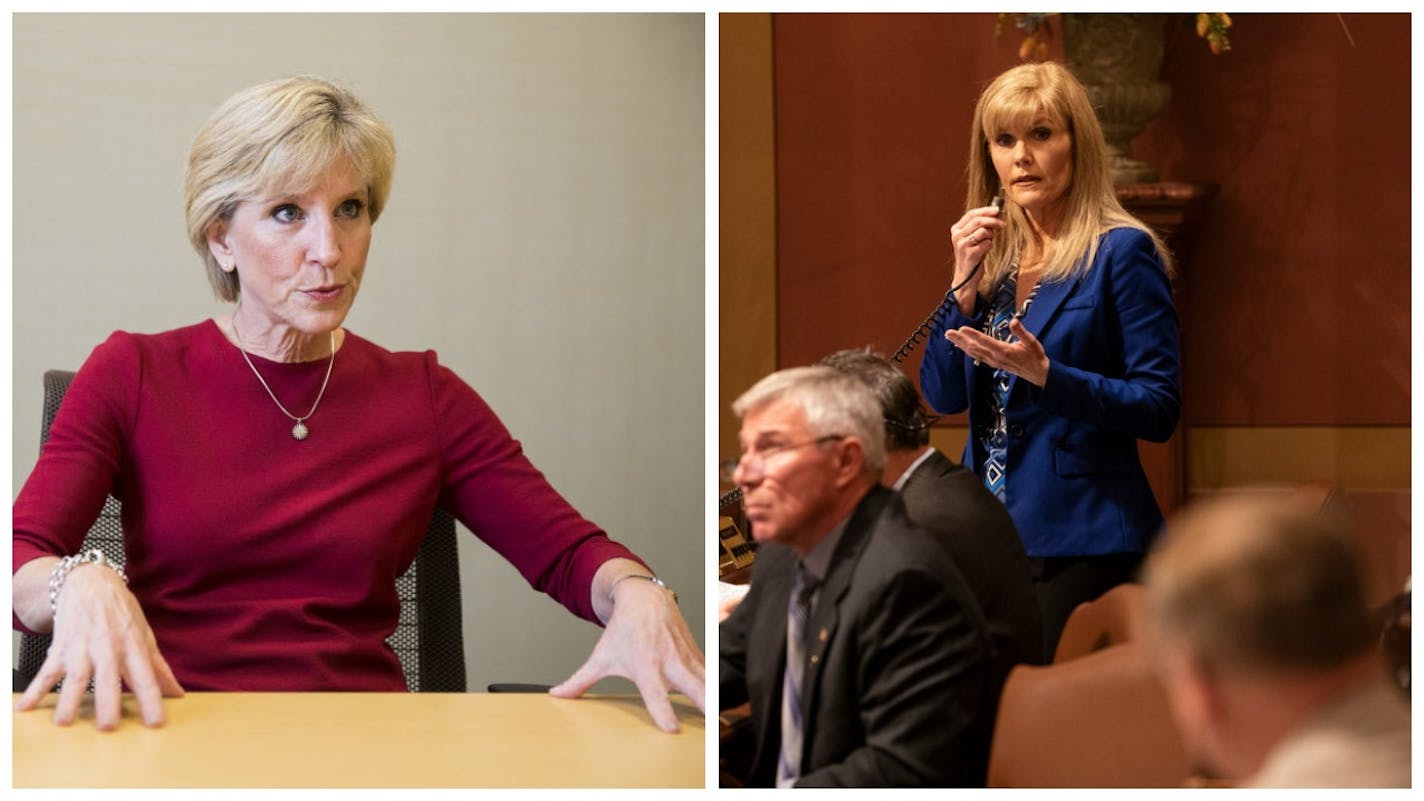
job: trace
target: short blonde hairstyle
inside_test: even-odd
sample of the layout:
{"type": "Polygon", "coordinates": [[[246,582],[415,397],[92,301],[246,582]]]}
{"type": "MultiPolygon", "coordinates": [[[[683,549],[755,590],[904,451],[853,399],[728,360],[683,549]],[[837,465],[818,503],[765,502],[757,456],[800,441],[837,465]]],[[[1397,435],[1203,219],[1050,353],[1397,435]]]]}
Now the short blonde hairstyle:
{"type": "Polygon", "coordinates": [[[222,104],[197,134],[189,153],[185,178],[186,221],[190,241],[203,259],[215,293],[221,300],[236,301],[240,285],[236,271],[225,272],[207,246],[207,231],[214,222],[229,219],[241,202],[252,197],[287,191],[303,192],[317,185],[335,163],[345,160],[364,178],[368,192],[368,209],[372,223],[379,217],[389,193],[395,161],[394,139],[388,127],[350,91],[320,77],[299,76],[263,83],[238,92],[222,104]]]}
{"type": "Polygon", "coordinates": [[[850,435],[856,437],[861,443],[866,474],[878,479],[885,466],[885,437],[880,406],[871,390],[861,380],[828,366],[814,366],[785,369],[768,375],[734,401],[732,409],[739,418],[751,411],[780,400],[790,401],[802,409],[811,433],[816,436],[850,435]]]}
{"type": "Polygon", "coordinates": [[[1164,538],[1147,563],[1146,581],[1157,637],[1163,643],[1182,643],[1203,662],[1218,669],[1267,674],[1278,671],[1330,669],[1368,651],[1374,639],[1360,560],[1344,513],[1304,505],[1297,497],[1251,494],[1200,501],[1168,524],[1164,538]]]}
{"type": "MultiPolygon", "coordinates": [[[[1065,215],[1056,247],[1046,255],[1042,281],[1059,281],[1091,267],[1101,235],[1114,228],[1128,227],[1143,231],[1151,238],[1168,274],[1172,274],[1172,259],[1160,236],[1124,209],[1115,195],[1102,129],[1084,86],[1063,66],[1053,62],[1022,64],[999,75],[983,90],[976,104],[971,132],[966,208],[986,207],[1002,187],[990,153],[990,144],[998,131],[1029,125],[1041,116],[1067,131],[1072,139],[1072,175],[1065,199],[1065,215]]],[[[1007,274],[1016,257],[1028,243],[1029,225],[1023,210],[1008,202],[1003,211],[1006,235],[996,236],[983,262],[983,274],[979,284],[981,292],[988,295],[1007,274]]]]}

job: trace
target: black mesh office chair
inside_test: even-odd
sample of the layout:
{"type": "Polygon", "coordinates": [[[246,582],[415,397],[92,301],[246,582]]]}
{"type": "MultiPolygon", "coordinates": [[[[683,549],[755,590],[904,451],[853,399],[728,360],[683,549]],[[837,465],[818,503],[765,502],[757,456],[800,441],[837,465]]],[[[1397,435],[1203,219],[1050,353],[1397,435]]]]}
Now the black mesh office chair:
{"type": "MultiPolygon", "coordinates": [[[[398,627],[387,641],[399,656],[409,690],[419,692],[465,692],[466,686],[459,582],[454,520],[446,510],[436,508],[414,564],[396,581],[401,604],[398,627]]],[[[119,502],[110,495],[83,543],[83,550],[98,548],[119,564],[125,561],[119,502]]],[[[44,374],[44,410],[41,434],[42,447],[74,372],[51,370],[44,374]]],[[[15,682],[27,684],[40,669],[51,640],[48,635],[23,635],[15,682]]]]}

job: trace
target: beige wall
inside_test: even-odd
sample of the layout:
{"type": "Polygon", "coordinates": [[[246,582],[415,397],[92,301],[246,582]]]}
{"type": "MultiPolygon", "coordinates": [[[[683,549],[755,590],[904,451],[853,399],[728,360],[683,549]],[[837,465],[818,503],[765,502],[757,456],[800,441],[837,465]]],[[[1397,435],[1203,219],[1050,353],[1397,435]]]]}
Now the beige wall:
{"type": "MultiPolygon", "coordinates": [[[[14,17],[13,488],[16,494],[37,455],[43,369],[76,367],[114,328],[153,333],[220,313],[184,234],[180,176],[190,138],[221,99],[252,83],[295,73],[318,73],[351,86],[392,125],[400,155],[388,208],[377,225],[362,294],[347,325],[389,349],[431,349],[482,393],[549,478],[576,506],[646,558],[681,594],[683,610],[702,639],[704,563],[703,506],[703,16],[697,15],[19,15],[14,17]]],[[[513,569],[468,535],[460,543],[470,687],[511,680],[557,682],[578,667],[600,632],[529,589],[513,569]]]]}

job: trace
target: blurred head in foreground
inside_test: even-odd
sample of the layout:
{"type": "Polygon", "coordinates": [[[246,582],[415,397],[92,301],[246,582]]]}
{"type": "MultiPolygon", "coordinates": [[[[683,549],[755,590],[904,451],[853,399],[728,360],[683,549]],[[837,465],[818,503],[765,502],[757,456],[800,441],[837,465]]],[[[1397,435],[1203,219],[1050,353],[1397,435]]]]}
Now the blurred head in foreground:
{"type": "Polygon", "coordinates": [[[1191,508],[1168,525],[1162,545],[1151,557],[1146,574],[1154,622],[1156,648],[1171,706],[1189,750],[1211,774],[1239,780],[1258,774],[1282,742],[1301,731],[1320,711],[1378,680],[1381,670],[1372,648],[1373,630],[1358,559],[1343,515],[1321,510],[1284,496],[1245,495],[1209,501],[1191,508]]]}

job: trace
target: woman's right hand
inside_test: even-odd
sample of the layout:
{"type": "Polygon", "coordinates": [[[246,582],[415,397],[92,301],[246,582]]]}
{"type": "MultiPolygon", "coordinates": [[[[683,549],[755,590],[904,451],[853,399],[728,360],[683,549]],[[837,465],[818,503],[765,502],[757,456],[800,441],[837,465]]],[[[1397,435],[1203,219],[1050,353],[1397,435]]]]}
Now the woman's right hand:
{"type": "MultiPolygon", "coordinates": [[[[969,280],[974,271],[990,249],[995,234],[1006,225],[999,217],[999,209],[993,206],[987,206],[967,210],[960,220],[951,226],[951,237],[955,258],[954,276],[952,286],[958,286],[969,280]]],[[[967,315],[973,315],[977,296],[977,286],[971,282],[956,292],[956,298],[961,312],[967,315]]]]}
{"type": "Polygon", "coordinates": [[[63,680],[54,716],[56,725],[73,723],[90,679],[94,681],[94,706],[97,725],[100,730],[116,729],[121,715],[122,682],[126,682],[134,694],[143,723],[151,727],[163,724],[162,697],[181,697],[184,691],[156,646],[156,640],[137,601],[117,573],[104,565],[83,564],[71,569],[58,595],[52,642],[42,666],[17,703],[16,711],[32,709],[57,684],[63,680]]]}

